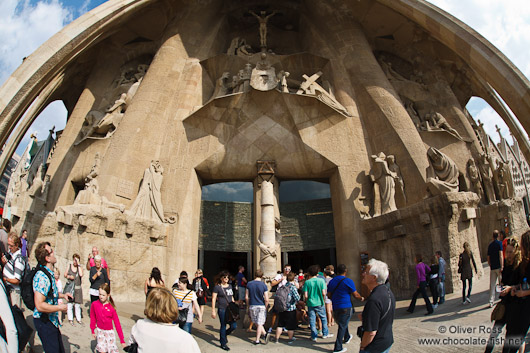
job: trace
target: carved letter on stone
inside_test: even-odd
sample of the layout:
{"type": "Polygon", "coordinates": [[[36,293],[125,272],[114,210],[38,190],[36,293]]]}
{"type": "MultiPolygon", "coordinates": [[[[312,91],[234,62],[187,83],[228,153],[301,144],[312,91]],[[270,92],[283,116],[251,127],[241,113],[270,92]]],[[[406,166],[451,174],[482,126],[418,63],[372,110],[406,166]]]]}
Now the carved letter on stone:
{"type": "Polygon", "coordinates": [[[430,164],[430,168],[427,180],[427,189],[433,196],[439,194],[447,192],[458,192],[459,182],[458,178],[459,174],[459,170],[454,161],[434,147],[430,147],[427,152],[428,157],[430,164]]]}
{"type": "Polygon", "coordinates": [[[373,166],[370,175],[372,181],[378,185],[381,202],[381,214],[391,212],[397,209],[395,201],[395,181],[397,177],[396,173],[391,171],[388,167],[385,154],[381,152],[376,156],[372,154],[373,166]]]}

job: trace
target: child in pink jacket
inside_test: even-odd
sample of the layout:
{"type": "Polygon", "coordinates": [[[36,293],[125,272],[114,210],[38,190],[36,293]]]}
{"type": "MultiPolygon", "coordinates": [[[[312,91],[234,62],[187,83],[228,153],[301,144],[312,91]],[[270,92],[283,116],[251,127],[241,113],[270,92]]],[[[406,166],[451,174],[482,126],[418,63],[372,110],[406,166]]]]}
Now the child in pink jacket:
{"type": "Polygon", "coordinates": [[[121,326],[115,307],[114,303],[110,295],[110,288],[109,284],[105,283],[99,287],[99,300],[92,302],[90,310],[90,326],[93,338],[96,339],[95,329],[97,325],[97,343],[96,350],[99,352],[118,353],[115,336],[113,328],[113,320],[119,337],[122,348],[126,346],[121,326]]]}

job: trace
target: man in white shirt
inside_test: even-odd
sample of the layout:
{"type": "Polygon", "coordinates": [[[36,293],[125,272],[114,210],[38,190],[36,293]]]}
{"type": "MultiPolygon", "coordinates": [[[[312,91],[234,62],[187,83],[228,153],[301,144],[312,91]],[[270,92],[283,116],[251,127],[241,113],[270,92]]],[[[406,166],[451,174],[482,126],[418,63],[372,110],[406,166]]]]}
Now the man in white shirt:
{"type": "Polygon", "coordinates": [[[11,301],[13,305],[17,305],[21,309],[20,282],[21,282],[25,267],[25,261],[21,253],[21,240],[14,232],[8,235],[8,247],[11,258],[5,265],[3,271],[3,278],[10,291],[11,301]]]}

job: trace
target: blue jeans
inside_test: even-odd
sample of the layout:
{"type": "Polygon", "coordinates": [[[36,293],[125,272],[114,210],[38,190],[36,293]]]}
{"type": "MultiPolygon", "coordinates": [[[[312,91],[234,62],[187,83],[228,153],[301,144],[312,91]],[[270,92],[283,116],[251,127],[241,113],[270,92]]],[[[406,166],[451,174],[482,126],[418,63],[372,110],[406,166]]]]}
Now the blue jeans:
{"type": "Polygon", "coordinates": [[[440,301],[440,303],[443,303],[445,300],[445,275],[441,275],[441,278],[438,280],[440,281],[438,285],[440,301]]]}
{"type": "MultiPolygon", "coordinates": [[[[360,350],[359,353],[370,353],[369,351],[365,350],[360,350]]],[[[391,347],[389,347],[389,348],[382,352],[383,353],[387,353],[389,352],[391,347]]]]}
{"type": "Polygon", "coordinates": [[[338,352],[343,349],[343,340],[348,341],[351,336],[349,332],[348,326],[352,313],[352,307],[348,308],[340,309],[333,311],[334,317],[338,325],[337,337],[335,342],[334,351],[338,352]]]}
{"type": "Polygon", "coordinates": [[[187,332],[191,334],[192,322],[187,322],[183,324],[180,328],[187,332]]]}
{"type": "Polygon", "coordinates": [[[226,309],[220,309],[219,307],[218,311],[218,315],[220,323],[220,342],[221,346],[225,346],[227,343],[227,335],[231,334],[237,327],[237,322],[235,322],[229,323],[230,327],[227,331],[226,326],[228,324],[226,321],[226,309]]]}
{"type": "Polygon", "coordinates": [[[327,318],[324,304],[323,306],[313,306],[315,307],[308,306],[308,313],[311,332],[311,339],[317,338],[318,334],[316,326],[316,315],[319,315],[322,325],[322,330],[323,336],[328,336],[327,318]]]}

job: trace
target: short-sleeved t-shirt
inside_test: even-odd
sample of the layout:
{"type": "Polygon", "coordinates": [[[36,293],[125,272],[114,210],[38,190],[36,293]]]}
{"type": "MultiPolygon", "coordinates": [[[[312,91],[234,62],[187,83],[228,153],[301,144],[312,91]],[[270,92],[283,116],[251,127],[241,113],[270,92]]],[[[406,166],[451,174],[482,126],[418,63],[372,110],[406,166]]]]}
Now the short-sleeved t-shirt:
{"type": "Polygon", "coordinates": [[[245,278],[244,274],[240,272],[238,272],[236,276],[238,286],[243,287],[247,286],[246,285],[246,284],[242,282],[243,278],[245,278]]]}
{"type": "Polygon", "coordinates": [[[372,292],[365,305],[362,315],[362,325],[365,331],[377,331],[377,332],[373,340],[365,349],[367,351],[372,352],[382,352],[389,348],[393,343],[393,334],[392,327],[395,310],[395,299],[393,294],[386,285],[378,285],[372,292]]]}
{"type": "Polygon", "coordinates": [[[285,276],[281,273],[278,274],[277,273],[273,280],[276,281],[281,281],[277,284],[277,288],[279,288],[285,285],[287,282],[286,276],[285,276]]]}
{"type": "Polygon", "coordinates": [[[176,299],[180,300],[183,302],[183,306],[184,308],[188,308],[188,314],[186,322],[193,322],[194,317],[193,310],[193,301],[196,301],[197,299],[196,293],[192,290],[181,290],[174,288],[172,292],[176,299]]]}
{"type": "Polygon", "coordinates": [[[303,289],[304,294],[306,291],[308,295],[307,305],[312,307],[324,305],[324,300],[323,296],[322,291],[326,289],[325,281],[322,278],[314,277],[305,282],[303,289]]]}
{"type": "Polygon", "coordinates": [[[501,266],[499,252],[503,250],[502,244],[499,240],[495,240],[490,243],[488,247],[488,251],[487,255],[489,256],[490,260],[490,268],[491,270],[500,269],[501,266]]]}
{"type": "MultiPolygon", "coordinates": [[[[47,271],[50,275],[52,279],[54,279],[54,272],[47,267],[40,267],[40,270],[36,272],[35,276],[33,278],[33,291],[38,292],[45,296],[45,301],[47,304],[56,305],[58,304],[58,295],[59,297],[58,289],[54,280],[52,280],[50,285],[50,280],[46,274],[41,271],[47,271]],[[48,298],[49,287],[52,284],[53,298],[48,298]]],[[[58,318],[58,312],[54,312],[52,313],[48,313],[49,321],[58,328],[60,326],[58,318]]],[[[41,318],[42,313],[35,308],[33,314],[33,318],[41,318]]]]}
{"type": "Polygon", "coordinates": [[[356,288],[354,282],[350,279],[344,276],[340,275],[335,277],[328,283],[327,287],[328,293],[332,292],[332,300],[333,310],[343,309],[352,307],[351,302],[351,293],[355,292],[356,288]]]}
{"type": "Polygon", "coordinates": [[[249,305],[265,305],[264,298],[264,293],[268,291],[267,285],[264,282],[256,280],[255,280],[248,282],[247,287],[247,288],[249,299],[249,305]]]}
{"type": "Polygon", "coordinates": [[[229,302],[233,301],[233,291],[232,286],[229,285],[228,287],[224,288],[220,285],[216,285],[213,290],[214,291],[212,292],[217,294],[217,307],[220,309],[226,309],[228,305],[229,302]]]}

